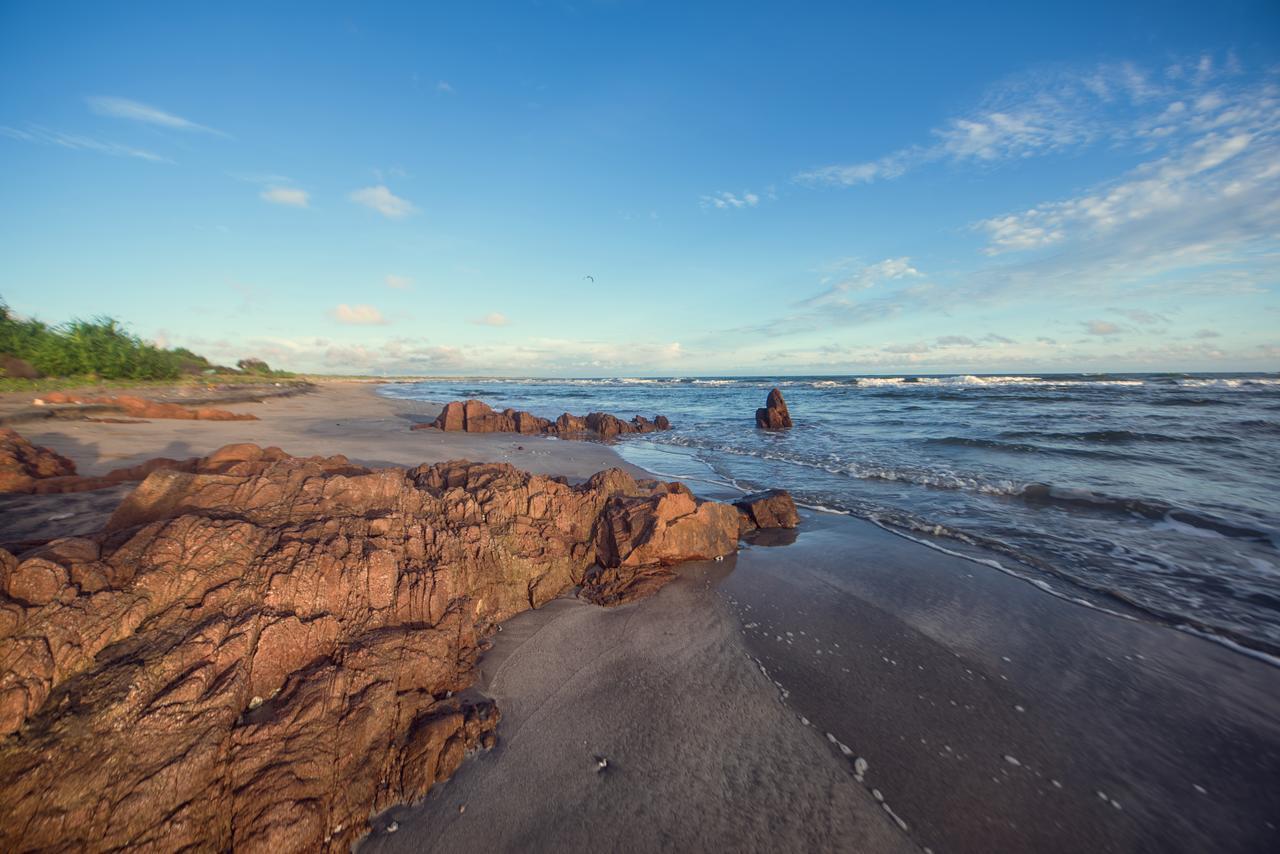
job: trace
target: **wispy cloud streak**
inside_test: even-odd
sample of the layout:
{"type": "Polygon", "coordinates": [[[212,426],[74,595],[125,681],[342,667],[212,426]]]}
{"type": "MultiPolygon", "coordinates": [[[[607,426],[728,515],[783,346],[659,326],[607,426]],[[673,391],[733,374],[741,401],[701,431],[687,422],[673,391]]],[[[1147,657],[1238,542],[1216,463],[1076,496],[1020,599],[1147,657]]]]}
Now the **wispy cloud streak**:
{"type": "Polygon", "coordinates": [[[147,104],[116,96],[88,96],[86,101],[91,111],[98,115],[135,121],[176,130],[204,133],[225,137],[230,136],[222,131],[192,121],[147,104]]]}

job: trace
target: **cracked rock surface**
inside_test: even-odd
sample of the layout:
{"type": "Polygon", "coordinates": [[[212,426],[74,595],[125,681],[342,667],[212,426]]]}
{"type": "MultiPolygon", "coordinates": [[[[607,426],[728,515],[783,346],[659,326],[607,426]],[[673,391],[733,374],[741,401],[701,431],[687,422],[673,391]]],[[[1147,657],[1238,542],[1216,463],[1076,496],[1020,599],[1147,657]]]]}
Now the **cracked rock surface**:
{"type": "Polygon", "coordinates": [[[52,541],[16,556],[0,549],[0,816],[0,850],[204,849],[345,850],[366,830],[370,812],[415,799],[452,774],[469,751],[493,745],[498,712],[490,701],[457,696],[473,682],[476,658],[495,624],[581,585],[584,598],[613,605],[647,594],[672,577],[669,567],[680,560],[721,556],[737,549],[737,510],[697,499],[680,485],[637,480],[613,468],[577,486],[503,465],[456,461],[408,469],[368,469],[338,457],[294,458],[277,449],[236,444],[203,459],[190,470],[155,470],[123,501],[100,533],[52,541]]]}

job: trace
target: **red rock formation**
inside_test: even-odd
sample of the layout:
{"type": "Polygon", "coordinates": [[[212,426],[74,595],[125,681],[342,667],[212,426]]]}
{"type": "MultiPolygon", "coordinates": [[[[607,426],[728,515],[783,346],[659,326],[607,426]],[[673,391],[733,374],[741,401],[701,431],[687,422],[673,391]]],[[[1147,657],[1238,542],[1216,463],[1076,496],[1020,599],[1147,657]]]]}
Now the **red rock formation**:
{"type": "Polygon", "coordinates": [[[155,458],[133,466],[116,469],[102,476],[82,476],[76,474],[76,467],[72,461],[43,446],[34,445],[11,429],[0,428],[0,493],[52,494],[89,491],[132,481],[141,481],[154,471],[171,470],[207,474],[221,474],[243,461],[245,454],[256,460],[275,461],[290,458],[281,449],[274,447],[263,449],[251,444],[229,446],[208,457],[179,460],[168,458],[155,458]]]}
{"type": "Polygon", "coordinates": [[[562,435],[569,435],[586,432],[587,428],[585,421],[581,418],[568,413],[564,413],[555,420],[556,433],[562,435]]]}
{"type": "Polygon", "coordinates": [[[674,576],[670,566],[686,560],[718,558],[736,552],[738,536],[737,513],[728,505],[697,500],[681,483],[660,484],[653,495],[615,495],[605,505],[597,534],[597,566],[589,570],[581,597],[602,605],[620,604],[659,587],[674,576]]]}
{"type": "Polygon", "coordinates": [[[205,407],[189,409],[174,403],[164,403],[129,395],[116,395],[96,397],[88,397],[59,392],[52,392],[41,398],[45,404],[72,404],[109,406],[136,418],[227,421],[234,420],[258,420],[257,416],[250,414],[239,414],[224,410],[205,407]]]}
{"type": "Polygon", "coordinates": [[[765,407],[756,410],[756,424],[758,428],[774,430],[792,428],[792,422],[785,402],[779,389],[775,388],[768,395],[765,407]]]}
{"type": "Polygon", "coordinates": [[[739,513],[739,534],[745,534],[758,529],[767,529],[780,528],[789,529],[797,527],[800,519],[794,502],[790,494],[784,490],[775,489],[746,496],[732,503],[739,513]]]}
{"type": "Polygon", "coordinates": [[[194,463],[194,471],[155,470],[121,504],[101,534],[55,541],[20,557],[0,551],[0,850],[152,849],[349,850],[373,811],[416,798],[455,770],[468,750],[492,745],[498,714],[490,702],[463,702],[454,695],[470,684],[481,640],[494,624],[581,583],[588,599],[613,602],[650,592],[671,574],[661,566],[687,558],[720,556],[736,548],[736,512],[728,506],[696,502],[681,485],[640,482],[612,469],[577,487],[500,464],[446,463],[407,470],[359,468],[341,457],[297,459],[277,450],[233,445],[194,463]],[[587,574],[597,556],[614,575],[587,574]]]}
{"type": "Polygon", "coordinates": [[[450,431],[479,433],[512,432],[528,435],[553,435],[565,438],[581,438],[583,434],[593,433],[605,439],[628,434],[641,434],[670,429],[670,421],[664,416],[656,416],[652,422],[642,416],[635,416],[629,423],[607,413],[592,413],[584,417],[564,413],[554,422],[533,415],[527,412],[510,409],[497,413],[481,401],[473,399],[464,402],[456,401],[448,403],[433,422],[414,425],[412,430],[435,429],[450,431]]]}
{"type": "Polygon", "coordinates": [[[13,492],[31,492],[38,479],[63,477],[75,474],[75,467],[72,461],[47,448],[34,445],[11,429],[0,427],[0,493],[13,492]]]}

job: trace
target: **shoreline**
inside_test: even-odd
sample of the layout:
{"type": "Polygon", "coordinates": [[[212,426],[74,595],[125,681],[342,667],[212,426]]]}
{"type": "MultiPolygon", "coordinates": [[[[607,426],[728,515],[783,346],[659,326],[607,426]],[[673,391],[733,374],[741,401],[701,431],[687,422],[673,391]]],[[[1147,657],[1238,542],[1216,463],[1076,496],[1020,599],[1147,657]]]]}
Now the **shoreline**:
{"type": "MultiPolygon", "coordinates": [[[[1011,850],[1250,850],[1280,843],[1271,815],[1280,814],[1280,797],[1268,790],[1280,771],[1280,670],[1212,641],[1143,620],[1128,620],[1047,594],[1036,584],[843,514],[804,511],[800,530],[749,545],[722,562],[685,564],[674,581],[650,599],[609,610],[564,597],[506,622],[481,661],[477,686],[504,710],[495,751],[472,758],[416,805],[400,805],[374,817],[374,831],[359,844],[374,851],[477,843],[502,848],[699,845],[749,847],[774,833],[772,848],[1011,850]],[[602,773],[594,765],[597,754],[611,760],[602,773]]],[[[236,441],[278,446],[293,455],[343,454],[359,465],[402,466],[462,457],[580,479],[612,465],[650,477],[607,445],[510,435],[410,431],[411,424],[432,419],[440,406],[379,395],[374,382],[322,384],[311,393],[228,407],[260,416],[257,422],[160,421],[126,425],[50,420],[21,425],[24,437],[73,458],[82,474],[95,474],[157,456],[192,457],[236,441]]],[[[0,498],[4,527],[61,536],[96,529],[133,484],[95,492],[0,498]]]]}

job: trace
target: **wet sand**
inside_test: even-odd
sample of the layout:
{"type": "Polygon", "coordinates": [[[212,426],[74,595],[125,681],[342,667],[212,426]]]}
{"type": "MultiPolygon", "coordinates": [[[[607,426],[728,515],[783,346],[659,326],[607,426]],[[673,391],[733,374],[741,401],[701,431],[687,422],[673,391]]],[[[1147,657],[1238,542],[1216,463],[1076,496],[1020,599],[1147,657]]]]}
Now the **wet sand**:
{"type": "Polygon", "coordinates": [[[940,554],[854,518],[807,512],[798,541],[784,548],[753,547],[742,552],[720,589],[740,619],[747,647],[786,691],[793,711],[867,760],[866,779],[908,824],[913,839],[935,851],[1280,851],[1280,668],[1164,625],[1114,616],[1061,599],[987,566],[940,554]]]}
{"type": "Polygon", "coordinates": [[[563,598],[507,622],[483,662],[479,690],[496,699],[503,714],[497,747],[468,761],[453,779],[436,787],[420,805],[393,808],[377,818],[362,851],[809,851],[834,849],[885,852],[917,850],[817,733],[798,724],[773,685],[744,651],[736,622],[716,589],[731,570],[726,562],[685,564],[678,579],[647,600],[610,610],[563,598]]]}

